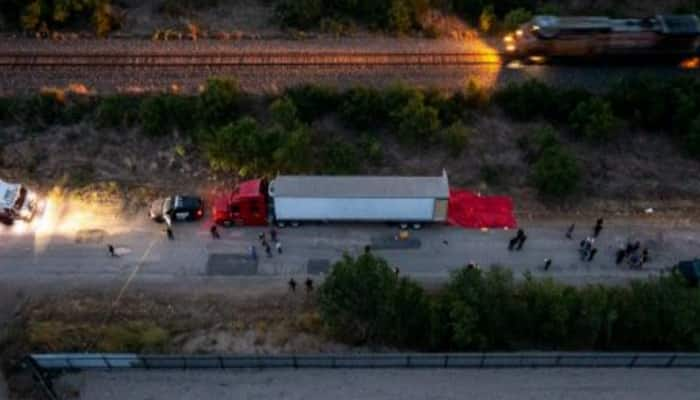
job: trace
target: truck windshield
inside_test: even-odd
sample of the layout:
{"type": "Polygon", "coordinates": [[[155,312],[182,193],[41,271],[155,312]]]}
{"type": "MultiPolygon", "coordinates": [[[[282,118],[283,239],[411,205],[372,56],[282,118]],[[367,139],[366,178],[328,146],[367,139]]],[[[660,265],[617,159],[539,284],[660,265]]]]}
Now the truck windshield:
{"type": "Polygon", "coordinates": [[[18,194],[14,204],[14,208],[17,210],[21,209],[24,203],[27,196],[27,189],[22,186],[20,186],[19,190],[19,194],[18,194]]]}

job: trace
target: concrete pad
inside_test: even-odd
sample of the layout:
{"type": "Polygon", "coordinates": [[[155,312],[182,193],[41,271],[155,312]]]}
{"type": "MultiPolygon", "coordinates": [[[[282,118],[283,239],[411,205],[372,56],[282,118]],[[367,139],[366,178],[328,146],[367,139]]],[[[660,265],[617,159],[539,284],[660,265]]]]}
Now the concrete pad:
{"type": "Polygon", "coordinates": [[[242,276],[257,275],[257,260],[253,260],[250,256],[241,254],[210,254],[207,262],[206,271],[207,275],[219,275],[242,276]]]}

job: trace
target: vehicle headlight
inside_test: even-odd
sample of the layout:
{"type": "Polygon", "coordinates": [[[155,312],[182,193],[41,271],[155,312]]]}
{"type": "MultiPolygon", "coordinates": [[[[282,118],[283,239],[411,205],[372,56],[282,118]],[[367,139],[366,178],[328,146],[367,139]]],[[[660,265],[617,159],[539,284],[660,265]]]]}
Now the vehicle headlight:
{"type": "Polygon", "coordinates": [[[29,218],[31,215],[31,210],[30,210],[26,208],[22,208],[19,213],[21,218],[29,218]]]}
{"type": "Polygon", "coordinates": [[[518,29],[517,31],[516,29],[516,36],[520,37],[523,36],[523,31],[522,29],[518,29]]]}

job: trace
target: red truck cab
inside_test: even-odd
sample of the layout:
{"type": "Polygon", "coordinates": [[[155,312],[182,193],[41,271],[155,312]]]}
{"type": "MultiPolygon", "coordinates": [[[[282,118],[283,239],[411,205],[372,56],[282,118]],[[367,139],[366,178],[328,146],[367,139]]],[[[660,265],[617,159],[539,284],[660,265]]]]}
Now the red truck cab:
{"type": "Polygon", "coordinates": [[[248,226],[263,225],[267,225],[268,219],[267,182],[263,179],[257,179],[240,182],[232,191],[217,198],[213,203],[212,215],[215,223],[226,226],[241,225],[248,226]]]}

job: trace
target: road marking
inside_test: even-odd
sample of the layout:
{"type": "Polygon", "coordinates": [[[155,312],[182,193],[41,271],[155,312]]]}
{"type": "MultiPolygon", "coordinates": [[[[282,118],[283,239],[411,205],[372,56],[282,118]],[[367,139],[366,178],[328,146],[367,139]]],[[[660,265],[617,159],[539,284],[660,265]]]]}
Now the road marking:
{"type": "Polygon", "coordinates": [[[117,296],[113,302],[113,306],[119,303],[120,300],[126,290],[139,271],[145,260],[150,254],[157,240],[158,239],[153,239],[147,248],[144,253],[140,258],[132,271],[132,272],[120,290],[117,296]]]}

